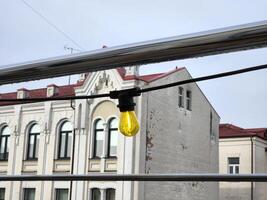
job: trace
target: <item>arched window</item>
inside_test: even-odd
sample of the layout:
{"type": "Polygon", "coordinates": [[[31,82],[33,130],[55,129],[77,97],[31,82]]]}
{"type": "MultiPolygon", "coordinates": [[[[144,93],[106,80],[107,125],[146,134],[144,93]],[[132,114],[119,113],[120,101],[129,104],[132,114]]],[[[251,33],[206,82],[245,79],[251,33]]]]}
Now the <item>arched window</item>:
{"type": "Polygon", "coordinates": [[[106,190],[106,200],[115,200],[115,189],[110,188],[106,190]]]}
{"type": "Polygon", "coordinates": [[[72,124],[68,121],[62,123],[59,130],[59,137],[58,154],[58,158],[61,159],[70,159],[71,150],[72,144],[72,134],[73,128],[72,124]]]}
{"type": "Polygon", "coordinates": [[[118,135],[118,119],[114,118],[113,118],[109,120],[108,127],[108,157],[116,157],[117,155],[117,151],[118,135]]]}
{"type": "Polygon", "coordinates": [[[94,200],[100,200],[101,198],[101,193],[99,189],[97,188],[93,188],[91,191],[91,199],[94,200]]]}
{"type": "Polygon", "coordinates": [[[4,126],[1,130],[0,128],[0,160],[8,160],[9,148],[9,139],[11,132],[10,128],[8,126],[4,126]]]}
{"type": "Polygon", "coordinates": [[[94,124],[94,146],[93,157],[101,157],[103,153],[104,137],[105,137],[104,132],[104,127],[103,120],[99,119],[97,119],[94,124]]]}
{"type": "Polygon", "coordinates": [[[38,159],[38,154],[39,140],[40,132],[41,132],[40,128],[38,124],[32,124],[29,130],[28,137],[28,142],[27,159],[29,160],[34,159],[32,160],[38,159]]]}

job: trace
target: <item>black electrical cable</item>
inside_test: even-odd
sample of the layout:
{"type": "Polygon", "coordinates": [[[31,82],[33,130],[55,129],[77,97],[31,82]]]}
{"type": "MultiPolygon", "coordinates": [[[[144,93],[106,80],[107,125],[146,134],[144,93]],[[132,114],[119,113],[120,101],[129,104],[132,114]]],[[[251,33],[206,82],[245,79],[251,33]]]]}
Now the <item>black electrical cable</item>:
{"type": "Polygon", "coordinates": [[[52,101],[69,100],[86,99],[93,99],[98,98],[109,97],[110,95],[110,93],[105,93],[103,94],[92,95],[86,96],[69,96],[57,97],[35,98],[17,99],[1,99],[0,97],[0,102],[24,102],[28,103],[33,102],[52,101]]]}
{"type": "MultiPolygon", "coordinates": [[[[231,76],[260,70],[267,69],[267,64],[263,65],[261,65],[242,69],[226,72],[211,75],[195,78],[185,80],[171,83],[163,85],[152,87],[141,89],[137,89],[138,94],[167,88],[186,84],[191,83],[214,79],[231,76]]],[[[85,96],[73,96],[59,97],[41,98],[37,98],[17,99],[1,99],[0,97],[0,102],[17,102],[28,103],[32,102],[51,101],[65,100],[86,99],[91,99],[107,97],[111,97],[111,94],[115,92],[117,93],[124,92],[128,90],[133,90],[136,88],[130,88],[132,89],[122,90],[112,91],[109,93],[100,94],[85,96]]],[[[132,95],[135,96],[139,96],[137,95],[132,95]]]]}
{"type": "Polygon", "coordinates": [[[266,69],[267,69],[267,64],[263,65],[261,65],[253,67],[246,68],[232,71],[215,74],[201,77],[189,79],[172,83],[158,86],[146,88],[144,89],[140,89],[139,93],[143,93],[151,91],[163,89],[167,88],[181,85],[190,83],[197,82],[214,79],[230,76],[236,75],[239,74],[246,73],[259,70],[266,69]]]}

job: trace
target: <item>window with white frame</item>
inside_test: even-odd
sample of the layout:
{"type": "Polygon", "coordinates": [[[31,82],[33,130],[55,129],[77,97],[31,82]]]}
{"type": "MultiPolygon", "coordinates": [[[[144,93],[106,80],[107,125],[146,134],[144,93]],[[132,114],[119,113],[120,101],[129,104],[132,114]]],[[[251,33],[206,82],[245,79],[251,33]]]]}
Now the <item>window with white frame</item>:
{"type": "Polygon", "coordinates": [[[0,160],[4,161],[8,160],[9,150],[9,140],[11,132],[10,128],[6,125],[4,126],[2,126],[4,127],[0,129],[0,160]]]}
{"type": "Polygon", "coordinates": [[[228,173],[231,174],[239,174],[239,171],[240,161],[239,157],[228,157],[228,173]]]}
{"type": "Polygon", "coordinates": [[[179,87],[178,90],[178,105],[180,108],[184,108],[184,88],[183,87],[179,87]]]}
{"type": "Polygon", "coordinates": [[[192,109],[192,92],[190,90],[186,90],[186,109],[191,111],[192,109]]]}
{"type": "Polygon", "coordinates": [[[101,190],[98,188],[92,188],[91,191],[91,196],[90,194],[91,198],[89,199],[94,200],[102,200],[100,199],[107,200],[115,200],[115,198],[116,190],[112,188],[105,189],[101,189],[101,190]]]}
{"type": "Polygon", "coordinates": [[[56,189],[56,200],[68,200],[68,189],[56,189]]]}
{"type": "Polygon", "coordinates": [[[96,158],[100,158],[103,154],[103,148],[105,135],[104,132],[104,123],[102,119],[96,119],[94,123],[94,139],[93,148],[94,146],[93,153],[93,157],[96,158]]]}
{"type": "Polygon", "coordinates": [[[108,123],[108,149],[107,156],[110,157],[116,157],[117,155],[117,151],[118,135],[118,119],[116,118],[111,118],[108,123]]]}
{"type": "Polygon", "coordinates": [[[29,129],[28,135],[28,139],[27,154],[27,160],[34,160],[38,159],[38,155],[39,141],[40,131],[41,133],[40,127],[39,125],[35,123],[36,124],[31,125],[29,129]]]}
{"type": "Polygon", "coordinates": [[[59,135],[58,152],[58,159],[70,159],[72,143],[73,132],[73,128],[72,124],[68,121],[66,121],[62,123],[59,129],[59,135]]]}

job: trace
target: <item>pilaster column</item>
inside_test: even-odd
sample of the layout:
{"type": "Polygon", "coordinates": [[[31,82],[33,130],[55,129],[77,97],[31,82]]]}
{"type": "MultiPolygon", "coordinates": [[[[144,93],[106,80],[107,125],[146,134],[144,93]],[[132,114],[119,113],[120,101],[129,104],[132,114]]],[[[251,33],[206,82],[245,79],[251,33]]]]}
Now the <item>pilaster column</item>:
{"type": "Polygon", "coordinates": [[[106,192],[105,191],[107,190],[104,189],[100,189],[101,197],[100,199],[102,200],[106,200],[106,192]]]}

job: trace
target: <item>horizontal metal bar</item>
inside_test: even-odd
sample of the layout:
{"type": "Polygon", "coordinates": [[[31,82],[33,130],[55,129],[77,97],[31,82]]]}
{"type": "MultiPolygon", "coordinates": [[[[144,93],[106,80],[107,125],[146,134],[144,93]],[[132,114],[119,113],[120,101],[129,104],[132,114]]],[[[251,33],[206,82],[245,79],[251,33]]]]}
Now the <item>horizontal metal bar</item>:
{"type": "Polygon", "coordinates": [[[240,174],[236,175],[228,174],[213,174],[209,173],[207,174],[141,174],[137,175],[129,174],[121,175],[107,174],[73,175],[10,175],[0,176],[0,181],[165,181],[186,182],[190,181],[213,182],[267,182],[267,173],[261,174],[240,174]]]}
{"type": "Polygon", "coordinates": [[[267,21],[263,21],[261,22],[253,23],[220,29],[185,35],[172,37],[132,44],[81,53],[72,55],[64,56],[7,66],[2,66],[0,72],[0,85],[40,79],[80,73],[89,72],[139,64],[144,64],[181,59],[212,55],[249,49],[255,48],[266,47],[267,45],[267,21]]]}

